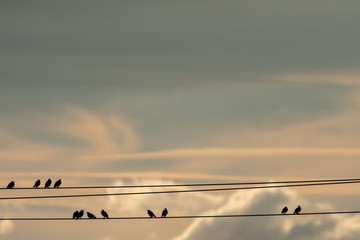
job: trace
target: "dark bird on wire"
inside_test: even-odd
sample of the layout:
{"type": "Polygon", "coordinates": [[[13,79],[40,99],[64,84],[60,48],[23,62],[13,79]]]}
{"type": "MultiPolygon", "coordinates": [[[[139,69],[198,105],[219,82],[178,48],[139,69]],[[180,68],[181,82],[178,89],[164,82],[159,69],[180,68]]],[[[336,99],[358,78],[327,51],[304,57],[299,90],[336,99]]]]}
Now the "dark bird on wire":
{"type": "Polygon", "coordinates": [[[16,182],[12,181],[8,184],[7,189],[11,189],[14,188],[15,184],[15,183],[16,182]]]}
{"type": "Polygon", "coordinates": [[[76,210],[73,214],[73,219],[78,219],[79,217],[79,212],[77,211],[76,210]]]}
{"type": "Polygon", "coordinates": [[[165,208],[162,212],[161,218],[165,218],[167,216],[168,212],[167,208],[165,208]]]}
{"type": "Polygon", "coordinates": [[[61,179],[59,179],[59,180],[55,182],[54,187],[55,188],[59,188],[59,186],[60,186],[62,182],[61,183],[61,179]]]}
{"type": "Polygon", "coordinates": [[[150,210],[147,210],[147,212],[151,219],[152,218],[154,218],[152,217],[156,218],[155,214],[150,210]]]}
{"type": "Polygon", "coordinates": [[[78,212],[78,218],[82,218],[84,214],[84,210],[82,210],[78,212]]]}
{"type": "Polygon", "coordinates": [[[50,187],[51,183],[52,183],[51,179],[48,179],[45,184],[44,188],[46,188],[50,187]]]}
{"type": "Polygon", "coordinates": [[[96,219],[95,215],[91,214],[93,213],[87,212],[87,215],[89,219],[96,219]]]}
{"type": "Polygon", "coordinates": [[[106,211],[104,210],[102,210],[101,213],[103,217],[108,219],[109,217],[106,211]]]}
{"type": "Polygon", "coordinates": [[[281,212],[282,214],[286,214],[288,211],[288,209],[286,205],[282,210],[281,212]]]}
{"type": "Polygon", "coordinates": [[[38,188],[39,187],[41,183],[40,179],[38,179],[35,183],[33,187],[34,188],[38,188]]]}
{"type": "Polygon", "coordinates": [[[295,209],[294,214],[299,214],[301,210],[300,204],[299,206],[295,209]]]}

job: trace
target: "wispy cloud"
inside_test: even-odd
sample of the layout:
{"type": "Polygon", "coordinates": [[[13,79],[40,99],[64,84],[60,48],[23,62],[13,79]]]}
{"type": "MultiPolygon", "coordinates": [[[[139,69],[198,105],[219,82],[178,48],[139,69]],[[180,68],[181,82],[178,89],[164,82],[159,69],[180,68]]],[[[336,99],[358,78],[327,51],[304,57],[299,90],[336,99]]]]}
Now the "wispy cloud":
{"type": "Polygon", "coordinates": [[[142,152],[118,154],[90,155],[83,155],[78,157],[79,160],[142,160],[165,159],[167,160],[172,159],[178,159],[202,157],[236,157],[259,156],[269,156],[292,155],[322,155],[326,154],[353,155],[360,155],[360,149],[356,148],[205,148],[203,149],[179,149],[148,152],[142,152]]]}
{"type": "Polygon", "coordinates": [[[130,123],[122,119],[122,117],[116,114],[96,113],[79,108],[71,107],[67,107],[65,111],[55,117],[44,116],[35,123],[29,123],[28,125],[19,127],[20,129],[0,129],[0,158],[7,160],[11,160],[34,161],[67,158],[81,154],[88,153],[97,154],[131,152],[137,149],[139,145],[139,139],[130,123]],[[74,143],[71,145],[67,144],[51,139],[55,136],[55,138],[63,138],[74,143]],[[30,128],[35,138],[29,138],[26,134],[22,134],[22,130],[28,133],[30,128]],[[45,136],[44,139],[35,139],[41,133],[45,136]]]}
{"type": "Polygon", "coordinates": [[[330,72],[327,69],[326,72],[322,72],[308,73],[310,72],[302,73],[300,72],[280,74],[272,77],[275,80],[279,80],[291,82],[306,83],[325,83],[341,85],[348,86],[353,86],[360,87],[360,73],[355,71],[339,72],[330,72]]]}
{"type": "Polygon", "coordinates": [[[89,144],[93,152],[107,153],[112,152],[126,152],[135,150],[139,144],[139,140],[132,127],[129,123],[125,121],[118,115],[102,113],[94,113],[78,108],[68,108],[69,114],[67,119],[62,119],[56,129],[56,130],[74,138],[81,140],[89,144]]]}
{"type": "Polygon", "coordinates": [[[4,221],[0,221],[0,235],[5,235],[13,231],[14,227],[14,225],[13,221],[7,220],[2,220],[4,221]]]}

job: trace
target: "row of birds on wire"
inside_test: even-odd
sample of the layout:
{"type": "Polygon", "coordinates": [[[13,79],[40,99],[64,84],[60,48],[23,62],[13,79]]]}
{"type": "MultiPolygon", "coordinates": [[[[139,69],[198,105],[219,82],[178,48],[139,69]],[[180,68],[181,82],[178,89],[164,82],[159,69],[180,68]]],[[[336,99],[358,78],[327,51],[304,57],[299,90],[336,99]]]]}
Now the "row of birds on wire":
{"type": "MultiPolygon", "coordinates": [[[[50,188],[52,183],[52,181],[53,180],[49,179],[45,182],[44,188],[50,188]]],[[[54,183],[53,189],[54,188],[59,188],[62,183],[61,179],[60,179],[58,180],[54,183]]],[[[34,183],[33,188],[39,188],[41,184],[41,180],[39,179],[34,183]]],[[[7,186],[6,188],[9,189],[11,189],[15,187],[15,182],[13,181],[11,181],[7,186]]]]}
{"type": "MultiPolygon", "coordinates": [[[[82,218],[84,214],[84,210],[79,210],[81,211],[75,211],[73,214],[73,219],[80,219],[82,218]]],[[[151,210],[147,210],[147,214],[148,214],[150,218],[156,218],[156,215],[151,210]]],[[[164,208],[163,212],[162,210],[161,218],[165,218],[168,214],[168,212],[167,208],[164,208]]],[[[104,219],[109,219],[109,217],[108,213],[104,210],[102,210],[101,213],[104,219]]],[[[96,216],[90,212],[87,212],[87,215],[89,219],[96,219],[96,216]]],[[[294,214],[299,214],[301,210],[302,210],[300,205],[294,210],[294,214]]],[[[283,214],[287,214],[288,210],[288,207],[286,206],[282,209],[281,213],[283,214]]]]}
{"type": "MultiPolygon", "coordinates": [[[[81,211],[75,211],[73,214],[73,219],[80,219],[82,218],[84,214],[84,210],[79,210],[81,211]]],[[[101,213],[104,219],[109,219],[109,217],[108,213],[104,210],[102,210],[101,213]]],[[[167,208],[165,208],[162,212],[161,218],[165,218],[167,216],[168,212],[167,208]]],[[[151,210],[147,210],[147,214],[148,214],[150,218],[156,218],[156,216],[151,210]]],[[[87,217],[90,219],[96,219],[96,217],[93,213],[89,212],[87,212],[87,217]]]]}

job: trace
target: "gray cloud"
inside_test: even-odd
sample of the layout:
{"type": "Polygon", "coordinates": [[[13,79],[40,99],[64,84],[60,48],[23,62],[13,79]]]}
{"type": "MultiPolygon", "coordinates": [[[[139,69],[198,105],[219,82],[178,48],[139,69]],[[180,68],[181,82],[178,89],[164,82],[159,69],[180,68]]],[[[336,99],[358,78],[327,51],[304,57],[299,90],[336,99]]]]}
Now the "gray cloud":
{"type": "Polygon", "coordinates": [[[10,83],[45,83],[60,84],[59,82],[71,84],[78,83],[105,83],[136,86],[189,84],[200,81],[257,81],[259,74],[280,73],[291,70],[338,69],[349,69],[358,67],[360,54],[357,45],[360,37],[357,26],[359,16],[356,10],[360,4],[354,0],[341,5],[335,1],[326,1],[326,8],[323,0],[316,3],[305,1],[290,4],[285,1],[260,1],[246,3],[229,0],[220,5],[215,1],[184,1],[178,2],[154,1],[150,4],[146,2],[114,1],[101,2],[93,1],[65,1],[49,3],[45,1],[2,3],[0,21],[2,36],[0,43],[2,81],[10,83]]]}
{"type": "MultiPolygon", "coordinates": [[[[358,229],[353,227],[360,225],[360,218],[351,216],[340,217],[324,216],[317,217],[307,216],[306,217],[296,216],[297,217],[261,218],[215,219],[211,220],[201,219],[193,222],[184,233],[174,239],[178,240],[225,239],[223,240],[240,239],[299,240],[306,239],[315,239],[320,240],[325,239],[330,240],[349,239],[356,240],[360,233],[358,229]],[[343,222],[348,222],[348,226],[344,226],[343,222]]],[[[292,191],[262,191],[247,193],[241,192],[233,194],[229,201],[221,207],[216,210],[207,212],[206,214],[243,214],[266,213],[275,213],[280,212],[283,206],[288,205],[290,214],[300,201],[305,212],[324,210],[320,205],[311,204],[301,199],[292,191]]]]}

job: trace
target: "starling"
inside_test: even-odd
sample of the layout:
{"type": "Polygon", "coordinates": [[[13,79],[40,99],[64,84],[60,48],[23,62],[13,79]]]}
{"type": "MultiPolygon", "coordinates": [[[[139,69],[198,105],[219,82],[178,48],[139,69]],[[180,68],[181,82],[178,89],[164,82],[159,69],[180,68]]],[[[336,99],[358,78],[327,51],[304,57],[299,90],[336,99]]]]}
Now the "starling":
{"type": "Polygon", "coordinates": [[[87,212],[87,215],[89,219],[96,219],[95,215],[91,214],[93,213],[87,212]]]}
{"type": "Polygon", "coordinates": [[[300,204],[296,209],[295,208],[294,214],[299,214],[299,213],[301,210],[300,204]]]}
{"type": "Polygon", "coordinates": [[[150,210],[147,210],[147,212],[151,219],[152,218],[154,218],[152,217],[156,218],[155,214],[150,210]]]}
{"type": "Polygon", "coordinates": [[[40,179],[38,179],[35,183],[33,187],[36,188],[38,188],[39,187],[41,183],[40,179]]]}
{"type": "Polygon", "coordinates": [[[60,186],[62,182],[61,183],[61,179],[59,179],[59,180],[55,182],[54,187],[55,188],[59,188],[59,186],[60,186]]]}
{"type": "Polygon", "coordinates": [[[15,184],[14,181],[12,181],[8,184],[7,189],[10,189],[14,188],[15,184]]]}
{"type": "Polygon", "coordinates": [[[82,210],[78,212],[78,218],[82,218],[82,217],[84,214],[84,210],[82,210]]]}
{"type": "Polygon", "coordinates": [[[102,210],[101,213],[103,217],[108,219],[109,217],[106,211],[102,210]]]}
{"type": "Polygon", "coordinates": [[[46,188],[50,187],[51,183],[52,183],[51,179],[48,179],[45,184],[44,188],[46,188]]]}
{"type": "Polygon", "coordinates": [[[167,208],[165,208],[162,212],[161,218],[165,218],[167,216],[168,212],[167,208]]]}
{"type": "Polygon", "coordinates": [[[286,214],[288,210],[287,206],[285,206],[282,210],[281,214],[282,212],[282,214],[286,214]]]}
{"type": "Polygon", "coordinates": [[[73,214],[73,219],[78,219],[79,217],[79,212],[77,211],[76,210],[73,214]]]}

